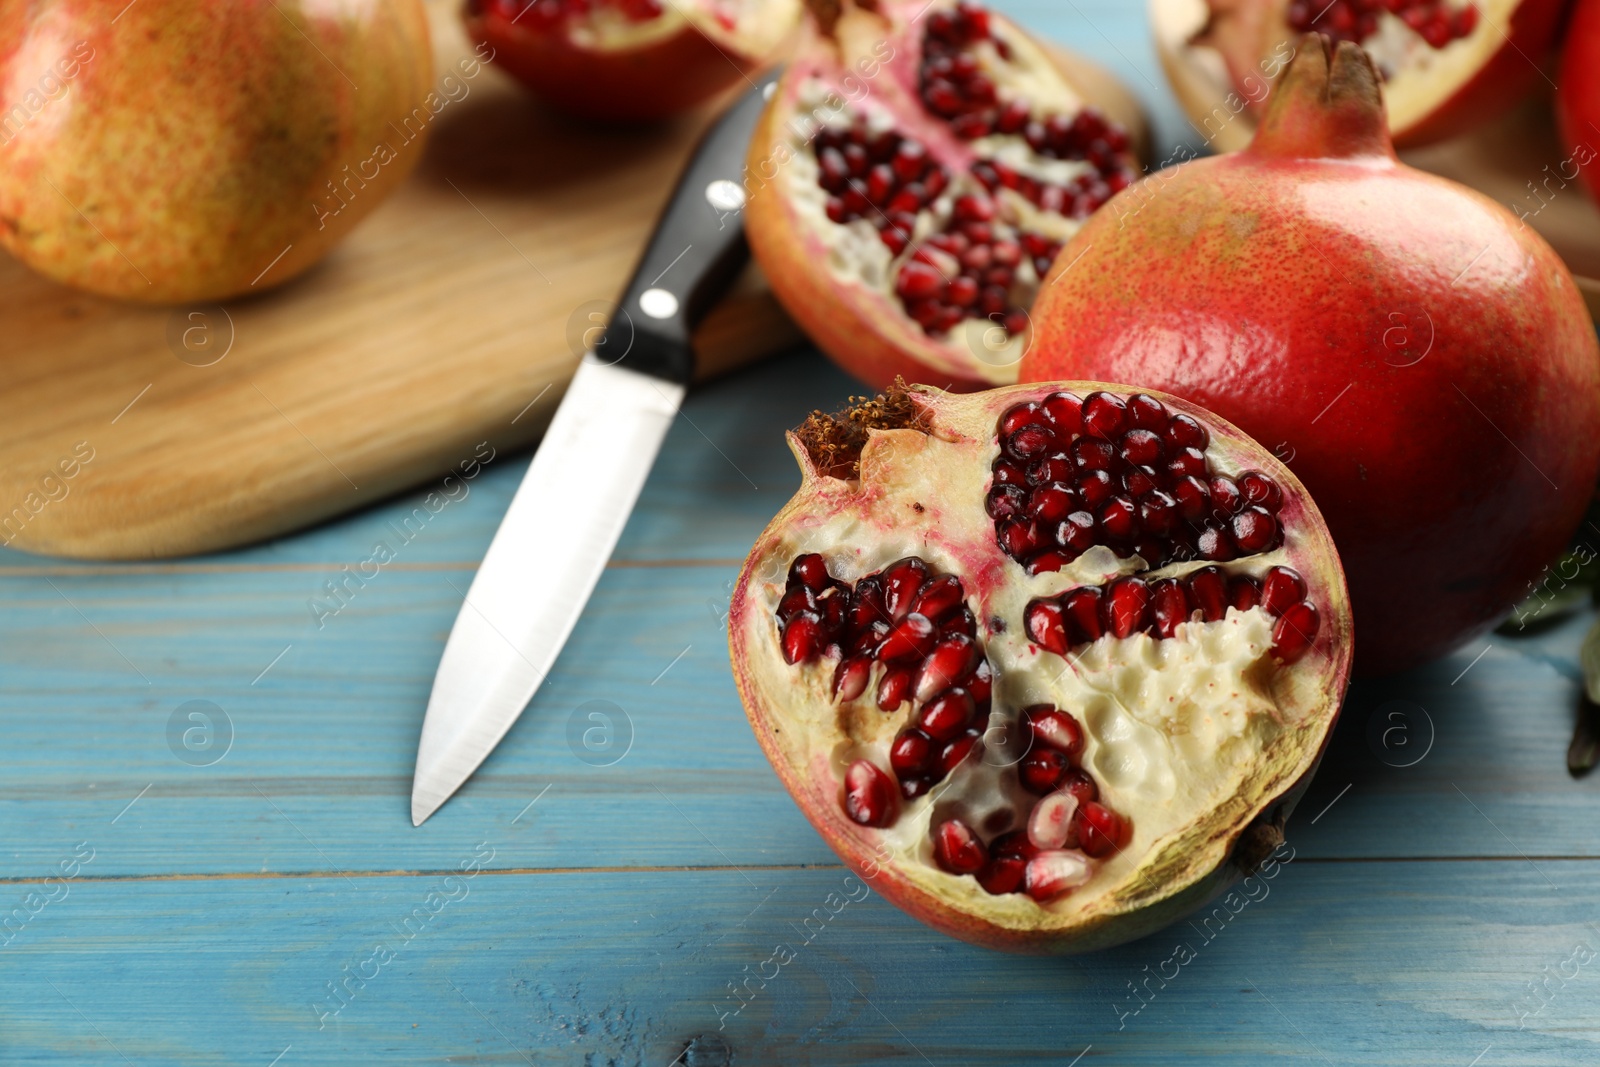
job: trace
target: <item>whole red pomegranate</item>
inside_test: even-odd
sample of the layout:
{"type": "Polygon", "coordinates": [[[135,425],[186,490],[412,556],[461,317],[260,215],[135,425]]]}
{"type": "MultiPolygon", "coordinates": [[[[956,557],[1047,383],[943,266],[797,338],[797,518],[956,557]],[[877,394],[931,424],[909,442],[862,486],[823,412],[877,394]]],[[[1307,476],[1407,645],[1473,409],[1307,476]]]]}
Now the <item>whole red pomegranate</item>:
{"type": "Polygon", "coordinates": [[[1560,133],[1567,152],[1567,159],[1560,165],[1561,177],[1570,180],[1574,171],[1580,174],[1591,195],[1600,200],[1600,134],[1600,4],[1591,0],[1579,0],[1570,23],[1562,55],[1559,86],[1554,102],[1560,133]]]}
{"type": "Polygon", "coordinates": [[[1304,38],[1249,149],[1153,175],[1115,201],[1064,249],[1036,311],[1037,341],[1022,363],[1024,381],[1074,376],[1127,380],[1162,388],[1209,407],[1271,447],[1295,469],[1325,513],[1349,575],[1360,635],[1357,663],[1365,673],[1387,672],[1440,656],[1487,629],[1528,591],[1529,583],[1567,541],[1590,499],[1600,465],[1600,346],[1574,281],[1553,250],[1503,208],[1471,190],[1398,164],[1386,133],[1376,71],[1357,45],[1304,38]]]}
{"type": "Polygon", "coordinates": [[[970,0],[891,0],[842,8],[817,0],[809,28],[753,136],[748,160],[745,223],[752,250],[786,310],[833,360],[877,388],[900,377],[963,389],[1013,381],[1029,330],[1029,311],[1041,277],[1061,245],[1089,216],[1140,173],[1129,131],[1089,103],[1022,29],[970,0]]]}
{"type": "Polygon", "coordinates": [[[469,37],[494,49],[494,61],[543,99],[577,116],[604,121],[645,121],[665,118],[706,100],[772,62],[798,22],[800,0],[467,0],[463,13],[469,37]]]}
{"type": "Polygon", "coordinates": [[[947,933],[990,947],[1029,952],[1079,952],[1139,937],[1202,905],[1270,852],[1319,759],[1338,712],[1349,673],[1351,624],[1341,569],[1320,514],[1293,474],[1256,443],[1205,410],[1171,396],[1094,383],[1056,382],[960,395],[900,386],[839,416],[815,415],[789,439],[803,475],[800,490],[756,541],[735,588],[728,621],[734,674],[757,739],[806,816],[842,858],[892,902],[947,933]]]}
{"type": "MultiPolygon", "coordinates": [[[[1205,6],[1203,27],[1190,41],[1191,50],[1216,50],[1224,61],[1236,94],[1228,101],[1185,101],[1191,114],[1210,134],[1213,124],[1247,106],[1257,112],[1270,93],[1271,82],[1286,63],[1298,35],[1310,32],[1360,44],[1370,54],[1383,78],[1389,125],[1395,143],[1405,148],[1436,141],[1479,127],[1510,109],[1541,81],[1540,62],[1551,53],[1569,0],[1154,0],[1153,10],[1159,19],[1183,18],[1190,8],[1205,6]]],[[[1195,55],[1168,57],[1190,67],[1199,61],[1195,55]]]]}
{"type": "Polygon", "coordinates": [[[215,300],[272,287],[310,267],[396,186],[421,156],[420,141],[429,126],[432,62],[426,18],[418,0],[371,3],[353,0],[0,0],[0,78],[12,109],[0,117],[0,242],[20,260],[50,278],[107,296],[149,302],[215,300]]]}

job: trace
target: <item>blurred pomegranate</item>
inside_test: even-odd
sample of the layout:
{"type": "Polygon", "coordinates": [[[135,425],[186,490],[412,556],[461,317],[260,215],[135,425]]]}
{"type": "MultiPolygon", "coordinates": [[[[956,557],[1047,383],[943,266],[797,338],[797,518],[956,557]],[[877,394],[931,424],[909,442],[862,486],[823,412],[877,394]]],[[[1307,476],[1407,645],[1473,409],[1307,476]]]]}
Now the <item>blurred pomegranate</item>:
{"type": "Polygon", "coordinates": [[[1563,178],[1570,178],[1574,169],[1581,175],[1592,196],[1600,200],[1600,170],[1594,162],[1600,157],[1600,4],[1592,0],[1580,0],[1573,15],[1564,45],[1558,90],[1555,101],[1558,124],[1568,157],[1560,166],[1563,178]]]}
{"type": "Polygon", "coordinates": [[[419,0],[11,0],[0,0],[0,78],[10,110],[0,116],[0,242],[23,262],[52,279],[103,295],[146,302],[216,300],[282,283],[313,265],[396,185],[416,162],[428,124],[432,66],[427,23],[419,0]]]}
{"type": "Polygon", "coordinates": [[[463,14],[470,37],[494,49],[495,62],[545,100],[577,116],[605,121],[645,121],[663,118],[682,111],[735,84],[770,62],[797,23],[801,0],[468,0],[463,14]]]}

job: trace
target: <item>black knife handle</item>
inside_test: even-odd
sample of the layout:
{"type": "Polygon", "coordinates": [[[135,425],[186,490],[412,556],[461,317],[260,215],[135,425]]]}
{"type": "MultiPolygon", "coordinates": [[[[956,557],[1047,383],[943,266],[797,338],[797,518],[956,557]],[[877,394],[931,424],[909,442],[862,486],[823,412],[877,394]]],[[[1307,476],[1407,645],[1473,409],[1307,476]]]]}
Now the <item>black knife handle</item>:
{"type": "Polygon", "coordinates": [[[709,127],[686,166],[594,355],[600,360],[685,385],[693,375],[692,330],[744,266],[749,254],[743,227],[745,157],[756,122],[766,102],[767,88],[777,77],[770,71],[709,127]],[[620,358],[610,355],[612,344],[624,351],[620,358]]]}

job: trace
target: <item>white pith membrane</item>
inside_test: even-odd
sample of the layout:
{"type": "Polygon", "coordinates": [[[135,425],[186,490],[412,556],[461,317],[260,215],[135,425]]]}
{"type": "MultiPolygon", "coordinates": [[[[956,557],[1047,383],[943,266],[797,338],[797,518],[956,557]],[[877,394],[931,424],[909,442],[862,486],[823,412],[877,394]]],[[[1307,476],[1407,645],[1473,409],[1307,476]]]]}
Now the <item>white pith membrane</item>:
{"type": "Polygon", "coordinates": [[[592,0],[587,13],[564,18],[558,29],[576,48],[600,52],[625,52],[638,50],[668,39],[689,26],[738,55],[757,56],[769,54],[787,34],[798,16],[799,0],[659,0],[660,14],[645,19],[630,16],[619,3],[602,0],[592,0]]]}
{"type": "MultiPolygon", "coordinates": [[[[833,31],[838,56],[830,61],[802,56],[790,68],[779,91],[790,114],[782,125],[790,158],[778,176],[801,237],[868,320],[895,322],[899,335],[894,340],[933,371],[1002,385],[1013,382],[1031,330],[1010,331],[999,316],[985,315],[975,303],[957,324],[931,333],[913,319],[894,291],[895,276],[929,237],[950,228],[954,201],[965,193],[995,201],[995,238],[1014,239],[1027,232],[1051,241],[1047,261],[1087,218],[1046,211],[1013,189],[1002,187],[990,192],[969,170],[976,161],[991,160],[1045,184],[1064,185],[1102,172],[1089,160],[1060,159],[1035,151],[1021,133],[994,133],[968,140],[953,134],[949,121],[925,109],[918,93],[923,21],[892,30],[893,55],[870,79],[859,74],[863,62],[876,66],[885,44],[886,23],[880,16],[852,7],[845,9],[833,31]],[[825,212],[830,194],[821,186],[815,133],[821,129],[845,131],[858,121],[874,132],[892,130],[927,147],[930,157],[949,171],[949,187],[918,211],[910,242],[897,254],[884,244],[874,223],[861,217],[837,224],[825,212]]],[[[1010,53],[1003,59],[993,39],[967,46],[1003,102],[1018,98],[1028,100],[1034,118],[1077,115],[1087,104],[1047,55],[1011,22],[989,11],[990,32],[1010,53]]],[[[1029,309],[1040,285],[1040,266],[1024,251],[1008,290],[1008,309],[1029,309]]],[[[906,14],[956,9],[955,3],[906,6],[906,14]]],[[[1135,177],[1140,171],[1132,155],[1119,154],[1135,177]]],[[[960,273],[944,265],[938,268],[947,281],[960,273]]],[[[885,3],[881,9],[891,14],[899,4],[885,3]]]]}
{"type": "MultiPolygon", "coordinates": [[[[1310,653],[1290,667],[1271,658],[1273,620],[1260,608],[1230,610],[1219,622],[1183,622],[1171,639],[1104,637],[1063,657],[1039,648],[1024,633],[1023,612],[1032,600],[1125,575],[1182,576],[1208,564],[1198,560],[1146,572],[1140,558],[1121,559],[1097,545],[1059,571],[1031,577],[999,547],[983,502],[999,447],[994,424],[1007,407],[1069,385],[1022,386],[965,397],[914,386],[913,393],[926,418],[919,429],[873,430],[860,456],[860,479],[830,478],[814,472],[797,437],[790,439],[807,477],[801,491],[758,541],[734,596],[734,653],[743,695],[765,746],[793,792],[809,792],[818,810],[807,812],[836,846],[844,838],[953,910],[1010,931],[1065,930],[1161,901],[1199,882],[1224,861],[1240,831],[1308,774],[1331,727],[1348,667],[1348,609],[1330,539],[1296,494],[1287,494],[1280,515],[1285,535],[1279,548],[1221,565],[1230,574],[1264,575],[1276,564],[1295,567],[1324,622],[1310,653]],[[840,808],[845,772],[859,758],[889,770],[889,743],[913,719],[919,700],[886,714],[874,702],[879,664],[861,698],[836,704],[831,693],[837,657],[792,665],[784,660],[775,617],[793,559],[809,552],[821,553],[831,577],[851,584],[907,556],[920,557],[935,575],[958,575],[996,681],[985,744],[926,794],[900,804],[899,820],[884,830],[855,825],[840,808]],[[1077,762],[1096,780],[1102,802],[1132,825],[1123,849],[1091,864],[1086,884],[1043,904],[1022,892],[991,896],[973,877],[941,871],[933,857],[932,830],[947,818],[960,818],[988,843],[1007,830],[1022,829],[1039,797],[1019,786],[1014,763],[1024,754],[1002,739],[1020,737],[1018,710],[1042,702],[1069,713],[1082,724],[1088,741],[1077,762]]],[[[1287,487],[1291,477],[1253,445],[1243,457],[1233,429],[1163,396],[1171,411],[1194,413],[1213,433],[1207,455],[1216,474],[1264,468],[1287,487]]]]}
{"type": "MultiPolygon", "coordinates": [[[[1292,0],[1151,0],[1151,18],[1160,39],[1185,41],[1182,77],[1205,86],[1208,105],[1235,91],[1258,106],[1263,103],[1262,74],[1282,67],[1273,57],[1286,54],[1302,31],[1290,26],[1287,15],[1292,0]]],[[[1478,25],[1470,34],[1436,49],[1394,13],[1380,13],[1378,31],[1359,42],[1372,58],[1384,80],[1383,91],[1390,129],[1402,139],[1409,128],[1430,116],[1458,90],[1468,83],[1511,38],[1511,18],[1523,0],[1440,0],[1451,12],[1473,7],[1479,11],[1478,25]]]]}

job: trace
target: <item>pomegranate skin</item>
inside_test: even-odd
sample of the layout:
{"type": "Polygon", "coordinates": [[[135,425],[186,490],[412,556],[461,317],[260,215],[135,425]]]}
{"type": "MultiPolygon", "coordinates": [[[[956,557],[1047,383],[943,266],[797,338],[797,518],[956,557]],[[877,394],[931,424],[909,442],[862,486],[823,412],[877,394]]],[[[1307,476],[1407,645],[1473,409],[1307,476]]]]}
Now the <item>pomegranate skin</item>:
{"type": "Polygon", "coordinates": [[[1234,422],[1288,462],[1323,510],[1345,565],[1360,633],[1355,660],[1361,674],[1388,673],[1441,656],[1488,629],[1518,601],[1579,523],[1600,467],[1600,346],[1573,279],[1549,246],[1488,197],[1398,164],[1386,133],[1375,73],[1359,48],[1342,44],[1333,55],[1305,39],[1250,149],[1152,176],[1111,203],[1063,249],[1035,312],[1036,340],[1022,365],[1022,381],[1083,377],[1128,381],[1178,394],[1234,422]]]}
{"type": "Polygon", "coordinates": [[[1562,176],[1569,178],[1568,170],[1575,166],[1592,197],[1600,200],[1600,168],[1595,162],[1600,156],[1600,4],[1592,0],[1579,0],[1572,17],[1563,50],[1555,110],[1559,131],[1567,153],[1561,168],[1562,176]]]}
{"type": "Polygon", "coordinates": [[[493,49],[493,62],[545,101],[574,116],[604,122],[652,122],[683,112],[742,81],[771,61],[768,55],[751,55],[725,41],[721,47],[689,21],[670,34],[629,48],[587,47],[570,39],[561,31],[539,32],[482,10],[480,4],[469,2],[462,12],[469,38],[493,49]]]}
{"type": "Polygon", "coordinates": [[[154,303],[218,300],[279,285],[315,264],[401,181],[421,157],[433,75],[427,18],[419,0],[377,4],[355,1],[145,0],[131,6],[107,0],[0,0],[0,82],[7,86],[6,127],[0,131],[0,245],[45,277],[108,297],[154,303]]]}

